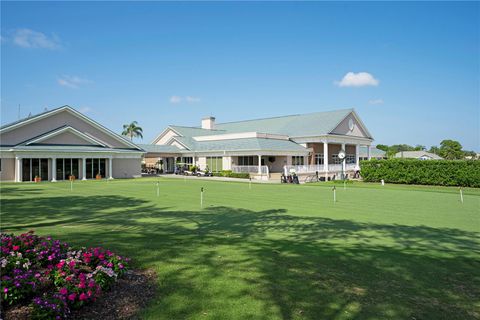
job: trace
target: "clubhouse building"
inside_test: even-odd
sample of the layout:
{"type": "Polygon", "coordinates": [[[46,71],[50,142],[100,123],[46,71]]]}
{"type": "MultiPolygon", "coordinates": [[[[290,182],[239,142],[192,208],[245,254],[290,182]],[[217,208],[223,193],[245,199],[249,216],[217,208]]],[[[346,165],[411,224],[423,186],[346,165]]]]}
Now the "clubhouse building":
{"type": "Polygon", "coordinates": [[[217,171],[226,170],[242,173],[249,173],[252,178],[261,180],[276,179],[283,173],[287,175],[293,172],[299,175],[309,175],[318,173],[321,178],[327,179],[339,176],[341,172],[352,173],[359,170],[359,160],[371,158],[371,144],[374,139],[355,111],[351,109],[224,123],[216,123],[214,116],[202,119],[201,126],[193,127],[170,125],[157,136],[151,144],[135,144],[67,105],[33,116],[0,127],[0,181],[51,181],[68,180],[72,175],[76,179],[130,178],[141,176],[141,166],[161,168],[165,173],[173,173],[179,165],[185,166],[194,165],[203,170],[217,171]],[[342,149],[346,155],[344,162],[340,159],[339,154],[342,149]]]}
{"type": "Polygon", "coordinates": [[[141,176],[141,163],[144,152],[141,148],[130,141],[108,129],[69,106],[65,106],[33,116],[0,127],[0,181],[49,181],[68,180],[72,175],[76,179],[123,178],[141,176]]]}
{"type": "Polygon", "coordinates": [[[151,144],[139,145],[146,151],[145,160],[146,166],[154,167],[160,164],[165,172],[174,172],[177,164],[198,166],[202,170],[208,169],[212,171],[229,170],[250,173],[252,178],[266,180],[279,177],[283,173],[287,175],[293,172],[299,175],[319,173],[321,177],[327,179],[339,176],[341,172],[352,173],[359,170],[360,153],[363,148],[363,158],[371,158],[370,148],[373,138],[354,109],[340,110],[225,123],[216,123],[214,117],[203,118],[199,127],[189,127],[173,125],[169,126],[156,137],[151,144]],[[346,160],[342,161],[338,155],[342,149],[346,155],[346,160]]]}

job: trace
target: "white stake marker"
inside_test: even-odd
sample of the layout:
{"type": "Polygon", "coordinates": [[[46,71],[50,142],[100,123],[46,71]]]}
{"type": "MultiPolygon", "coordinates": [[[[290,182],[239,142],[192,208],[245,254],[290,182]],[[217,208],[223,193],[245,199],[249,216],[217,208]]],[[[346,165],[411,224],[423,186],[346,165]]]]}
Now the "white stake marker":
{"type": "Polygon", "coordinates": [[[249,178],[249,189],[251,189],[251,178],[249,178]]]}
{"type": "Polygon", "coordinates": [[[463,196],[463,190],[464,189],[460,188],[460,198],[462,205],[464,201],[463,196]]]}
{"type": "Polygon", "coordinates": [[[381,179],[381,185],[384,186],[385,184],[384,185],[384,181],[385,180],[381,179]]]}
{"type": "Polygon", "coordinates": [[[157,193],[157,197],[159,197],[159,182],[156,183],[157,191],[156,189],[157,193]]]}
{"type": "Polygon", "coordinates": [[[333,190],[333,199],[335,205],[336,199],[336,187],[334,186],[332,190],[333,190]]]}
{"type": "Polygon", "coordinates": [[[205,188],[201,187],[200,203],[201,208],[203,208],[203,193],[204,189],[205,188]]]}

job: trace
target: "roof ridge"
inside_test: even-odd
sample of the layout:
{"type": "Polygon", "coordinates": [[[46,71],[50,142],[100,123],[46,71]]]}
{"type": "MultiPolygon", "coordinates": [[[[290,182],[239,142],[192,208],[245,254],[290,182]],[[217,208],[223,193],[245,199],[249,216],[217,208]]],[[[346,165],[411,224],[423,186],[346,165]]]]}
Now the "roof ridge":
{"type": "Polygon", "coordinates": [[[227,131],[223,129],[206,129],[196,126],[195,127],[191,126],[175,125],[169,125],[169,127],[177,127],[193,129],[197,129],[211,131],[227,131]]]}
{"type": "Polygon", "coordinates": [[[22,122],[51,112],[55,111],[62,108],[69,108],[74,109],[68,105],[62,105],[64,106],[57,107],[50,110],[47,110],[30,116],[24,117],[15,121],[10,122],[0,126],[0,129],[4,129],[11,126],[22,122]]]}
{"type": "Polygon", "coordinates": [[[343,109],[340,109],[324,111],[311,112],[307,113],[299,114],[293,114],[280,116],[268,117],[253,119],[244,120],[236,121],[232,121],[228,122],[218,123],[218,125],[236,123],[246,122],[263,120],[274,119],[290,117],[299,116],[305,116],[315,114],[345,111],[352,111],[355,109],[353,108],[347,108],[343,109]]]}

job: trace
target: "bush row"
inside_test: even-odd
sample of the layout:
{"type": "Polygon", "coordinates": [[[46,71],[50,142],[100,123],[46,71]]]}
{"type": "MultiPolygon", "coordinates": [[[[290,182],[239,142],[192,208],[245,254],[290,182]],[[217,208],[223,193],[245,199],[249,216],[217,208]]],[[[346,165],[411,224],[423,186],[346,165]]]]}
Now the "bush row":
{"type": "Polygon", "coordinates": [[[237,173],[233,172],[230,170],[224,170],[222,171],[213,173],[214,176],[224,177],[239,178],[247,179],[250,177],[249,173],[237,173]]]}
{"type": "Polygon", "coordinates": [[[480,161],[464,160],[432,160],[400,159],[378,160],[369,160],[361,161],[361,175],[364,181],[371,182],[378,182],[383,179],[385,182],[407,184],[433,185],[450,186],[480,187],[480,161]]]}

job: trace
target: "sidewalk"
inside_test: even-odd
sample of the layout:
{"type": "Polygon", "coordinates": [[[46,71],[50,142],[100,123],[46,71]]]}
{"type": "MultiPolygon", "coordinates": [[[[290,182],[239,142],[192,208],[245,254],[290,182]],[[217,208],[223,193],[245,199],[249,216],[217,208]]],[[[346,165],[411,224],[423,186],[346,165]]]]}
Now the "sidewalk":
{"type": "MultiPolygon", "coordinates": [[[[214,181],[239,182],[248,183],[249,179],[234,178],[226,177],[205,177],[189,176],[170,174],[159,174],[158,177],[177,179],[183,179],[204,180],[214,181]]],[[[252,183],[256,183],[271,184],[280,183],[280,181],[273,180],[265,181],[258,180],[252,179],[251,181],[252,183]]]]}

